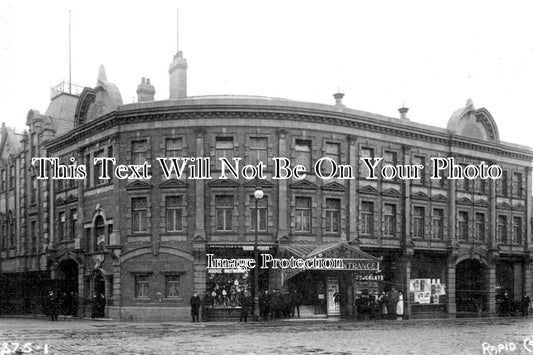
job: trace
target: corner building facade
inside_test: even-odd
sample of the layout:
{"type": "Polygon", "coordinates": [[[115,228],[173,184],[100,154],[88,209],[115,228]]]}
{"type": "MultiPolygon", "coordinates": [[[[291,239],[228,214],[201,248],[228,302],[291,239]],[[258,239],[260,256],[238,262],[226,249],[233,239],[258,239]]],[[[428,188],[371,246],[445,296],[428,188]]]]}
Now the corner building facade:
{"type": "MultiPolygon", "coordinates": [[[[371,275],[348,271],[264,269],[259,272],[259,291],[296,289],[301,291],[303,314],[353,317],[358,296],[395,289],[404,293],[405,314],[410,317],[447,317],[496,314],[498,296],[505,293],[518,301],[532,289],[532,213],[531,148],[500,142],[497,126],[487,109],[476,109],[470,100],[451,116],[447,129],[418,124],[407,119],[382,116],[345,108],[337,95],[337,105],[325,105],[262,97],[226,96],[189,97],[153,102],[154,88],[144,78],[139,89],[147,101],[123,105],[117,88],[108,82],[102,67],[96,88],[85,88],[78,94],[59,92],[45,116],[32,109],[27,117],[28,129],[18,146],[13,132],[4,131],[2,138],[16,153],[2,152],[2,171],[7,182],[1,193],[2,232],[1,277],[14,288],[23,284],[23,293],[5,291],[5,308],[33,313],[42,291],[53,286],[64,296],[63,313],[81,316],[102,316],[126,320],[189,320],[189,299],[195,289],[204,297],[204,315],[214,319],[231,317],[239,307],[239,294],[252,288],[252,274],[236,270],[207,270],[206,253],[219,258],[252,258],[256,234],[260,252],[279,258],[334,257],[380,261],[380,272],[371,275]],[[457,165],[498,164],[503,170],[501,180],[429,179],[433,157],[454,158],[457,165]],[[74,161],[87,165],[87,179],[38,180],[30,158],[37,156],[58,157],[64,165],[74,161]],[[165,179],[156,157],[208,157],[212,179],[193,179],[188,168],[181,179],[165,179]],[[242,157],[241,164],[265,163],[266,179],[259,181],[265,197],[255,203],[257,181],[237,178],[220,179],[220,157],[242,157]],[[419,179],[367,179],[368,172],[360,157],[379,157],[391,165],[423,165],[419,179]],[[96,157],[115,157],[117,164],[150,164],[151,179],[100,179],[101,167],[92,163],[96,157]],[[353,168],[353,179],[320,179],[314,170],[313,163],[324,156],[353,168]],[[272,179],[274,157],[287,157],[292,164],[303,164],[308,172],[305,179],[272,179]],[[62,110],[54,111],[60,99],[62,110]],[[68,120],[71,126],[58,126],[68,120]],[[7,175],[13,165],[12,179],[7,175]]],[[[323,166],[323,174],[329,173],[331,167],[323,166]]]]}

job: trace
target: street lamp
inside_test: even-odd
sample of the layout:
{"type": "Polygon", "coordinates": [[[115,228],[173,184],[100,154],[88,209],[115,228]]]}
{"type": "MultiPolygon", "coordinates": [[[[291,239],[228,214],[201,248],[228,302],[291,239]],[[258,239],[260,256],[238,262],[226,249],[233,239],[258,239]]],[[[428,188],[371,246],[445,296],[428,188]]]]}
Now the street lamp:
{"type": "Polygon", "coordinates": [[[254,286],[253,290],[254,308],[254,320],[259,320],[259,292],[258,271],[259,267],[258,252],[258,238],[259,220],[258,201],[263,198],[264,194],[263,190],[261,189],[261,185],[259,180],[257,180],[256,190],[254,191],[255,205],[256,223],[255,227],[254,250],[254,259],[256,263],[254,269],[254,286]]]}

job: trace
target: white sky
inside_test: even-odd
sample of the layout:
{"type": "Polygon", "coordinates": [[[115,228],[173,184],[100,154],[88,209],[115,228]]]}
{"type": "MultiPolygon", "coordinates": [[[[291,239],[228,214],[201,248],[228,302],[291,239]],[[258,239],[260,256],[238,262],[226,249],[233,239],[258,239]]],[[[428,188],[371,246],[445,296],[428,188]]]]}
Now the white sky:
{"type": "Polygon", "coordinates": [[[180,10],[180,47],[188,61],[188,95],[231,94],[260,95],[331,104],[338,87],[346,94],[344,102],[348,107],[391,116],[399,116],[397,109],[405,102],[411,120],[444,128],[452,113],[472,97],[475,108],[486,107],[496,120],[502,140],[532,146],[533,118],[529,111],[533,89],[533,1],[272,1],[83,1],[36,1],[2,0],[0,6],[0,120],[20,131],[24,130],[26,115],[30,108],[45,113],[50,97],[50,87],[68,79],[68,9],[72,20],[72,80],[74,84],[95,87],[99,64],[105,64],[108,79],[119,87],[125,104],[133,102],[141,77],[149,77],[156,88],[156,100],[168,99],[168,67],[176,51],[176,8],[180,10]]]}

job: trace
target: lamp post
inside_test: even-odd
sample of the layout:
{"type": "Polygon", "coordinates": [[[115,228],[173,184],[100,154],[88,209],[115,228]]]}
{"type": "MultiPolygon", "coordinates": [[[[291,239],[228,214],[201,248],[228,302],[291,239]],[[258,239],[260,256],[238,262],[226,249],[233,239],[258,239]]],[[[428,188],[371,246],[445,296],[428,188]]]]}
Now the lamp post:
{"type": "Polygon", "coordinates": [[[257,180],[256,190],[254,191],[256,223],[255,227],[254,250],[254,259],[256,263],[254,269],[254,286],[253,290],[254,310],[254,320],[259,320],[259,288],[258,271],[259,267],[258,252],[258,236],[259,222],[258,201],[263,198],[264,194],[261,188],[260,182],[261,181],[257,180]]]}

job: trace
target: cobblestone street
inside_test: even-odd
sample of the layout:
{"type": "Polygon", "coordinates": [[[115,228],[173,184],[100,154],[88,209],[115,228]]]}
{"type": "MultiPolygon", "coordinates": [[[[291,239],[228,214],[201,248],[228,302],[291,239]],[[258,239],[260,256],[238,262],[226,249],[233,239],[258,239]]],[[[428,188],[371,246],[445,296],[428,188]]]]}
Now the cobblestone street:
{"type": "MultiPolygon", "coordinates": [[[[533,347],[527,343],[529,337],[533,338],[533,323],[532,319],[508,318],[477,320],[387,321],[363,322],[356,323],[344,321],[289,321],[243,324],[226,322],[198,323],[123,323],[104,321],[69,320],[54,322],[38,319],[0,319],[0,340],[4,343],[33,343],[33,347],[48,344],[48,354],[529,354],[533,347]]],[[[41,350],[32,352],[38,354],[45,353],[41,350]]]]}

